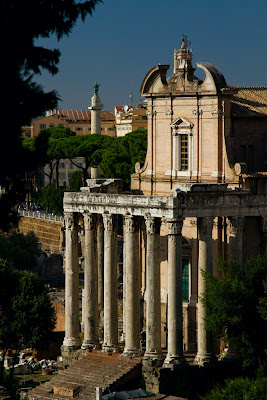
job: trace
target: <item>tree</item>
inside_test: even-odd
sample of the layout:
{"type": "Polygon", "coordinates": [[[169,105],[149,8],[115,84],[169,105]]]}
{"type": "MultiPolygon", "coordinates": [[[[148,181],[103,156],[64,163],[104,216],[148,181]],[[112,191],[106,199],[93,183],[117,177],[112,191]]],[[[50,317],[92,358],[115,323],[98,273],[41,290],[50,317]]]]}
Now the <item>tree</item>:
{"type": "Polygon", "coordinates": [[[63,214],[63,201],[64,191],[61,189],[56,189],[54,185],[55,184],[48,184],[45,188],[41,189],[40,193],[39,194],[38,200],[41,205],[46,208],[46,212],[50,213],[54,212],[56,214],[63,214]]]}
{"type": "Polygon", "coordinates": [[[228,264],[221,262],[221,266],[224,276],[219,279],[209,274],[205,274],[207,289],[205,294],[202,299],[207,309],[206,326],[208,330],[219,333],[226,336],[226,338],[231,340],[236,350],[240,352],[244,366],[251,366],[255,368],[261,365],[267,367],[267,264],[267,251],[263,254],[250,259],[244,265],[244,273],[234,259],[228,264]]]}
{"type": "Polygon", "coordinates": [[[38,254],[38,239],[33,232],[30,232],[25,235],[21,233],[14,233],[9,236],[0,236],[0,258],[8,260],[9,264],[11,264],[14,268],[22,270],[28,269],[30,270],[36,265],[38,254]]]}
{"type": "MultiPolygon", "coordinates": [[[[59,40],[65,35],[70,34],[78,18],[84,21],[86,16],[92,13],[96,6],[101,0],[76,1],[72,0],[61,2],[59,7],[58,0],[30,0],[25,3],[18,0],[2,0],[0,4],[1,23],[0,28],[0,50],[2,57],[2,61],[0,65],[0,76],[3,77],[1,84],[1,93],[4,100],[2,107],[3,119],[1,128],[5,138],[0,159],[0,185],[4,186],[7,192],[16,191],[16,185],[24,174],[23,165],[24,160],[18,156],[14,158],[10,157],[10,148],[15,155],[20,154],[21,143],[20,138],[22,126],[29,124],[32,119],[44,114],[46,110],[55,108],[60,97],[56,91],[45,92],[42,87],[34,82],[34,75],[41,74],[42,70],[46,70],[52,74],[57,74],[60,55],[59,49],[49,49],[38,45],[36,41],[39,38],[47,38],[54,33],[59,40]]],[[[8,200],[11,204],[12,196],[8,200]]]]}
{"type": "Polygon", "coordinates": [[[72,173],[70,179],[70,191],[77,192],[79,192],[82,185],[83,171],[76,171],[72,173]]]}
{"type": "Polygon", "coordinates": [[[100,166],[103,176],[109,178],[120,178],[124,180],[125,188],[129,188],[131,179],[131,174],[133,174],[136,162],[144,162],[145,160],[147,148],[147,130],[136,130],[122,137],[117,138],[103,153],[100,166]]]}
{"type": "Polygon", "coordinates": [[[58,168],[60,159],[65,158],[65,154],[64,150],[65,142],[68,138],[75,136],[76,134],[68,128],[63,126],[59,126],[55,127],[51,127],[40,132],[40,133],[36,139],[36,149],[38,154],[43,153],[43,158],[41,155],[40,160],[42,160],[42,165],[40,165],[42,172],[49,177],[49,182],[51,185],[52,181],[53,172],[55,169],[56,175],[56,184],[57,190],[59,187],[58,168]],[[47,164],[49,164],[50,168],[50,173],[48,174],[41,168],[47,164]]]}
{"type": "Polygon", "coordinates": [[[72,137],[65,141],[64,148],[65,156],[77,167],[83,170],[83,186],[86,186],[86,180],[88,177],[88,168],[91,166],[95,166],[100,164],[104,150],[108,148],[114,141],[115,139],[111,137],[97,134],[90,134],[92,135],[80,136],[72,137]],[[73,159],[77,157],[83,157],[85,165],[81,166],[74,162],[73,159]]]}
{"type": "Polygon", "coordinates": [[[12,269],[5,260],[0,260],[0,281],[6,283],[0,286],[0,338],[1,346],[5,352],[9,349],[15,349],[17,354],[23,347],[29,347],[38,349],[46,345],[53,330],[55,325],[55,312],[43,283],[40,280],[37,275],[28,271],[20,271],[12,269]]]}

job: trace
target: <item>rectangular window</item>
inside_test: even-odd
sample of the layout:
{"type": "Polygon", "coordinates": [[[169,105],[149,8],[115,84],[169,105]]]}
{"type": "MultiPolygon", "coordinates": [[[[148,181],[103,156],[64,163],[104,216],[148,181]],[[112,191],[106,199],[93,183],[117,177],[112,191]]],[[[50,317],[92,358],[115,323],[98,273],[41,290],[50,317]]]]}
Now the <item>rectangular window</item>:
{"type": "Polygon", "coordinates": [[[91,127],[88,127],[88,131],[91,131],[91,127]]]}
{"type": "Polygon", "coordinates": [[[181,151],[181,155],[180,153],[181,159],[180,157],[181,163],[181,171],[185,171],[188,170],[188,135],[181,135],[180,139],[181,151]]]}
{"type": "Polygon", "coordinates": [[[76,131],[81,131],[83,129],[80,127],[76,127],[76,131]]]}
{"type": "Polygon", "coordinates": [[[182,259],[182,281],[183,297],[183,301],[188,302],[189,300],[189,260],[182,259]]]}
{"type": "Polygon", "coordinates": [[[66,177],[65,173],[59,173],[59,179],[65,179],[66,177]]]}
{"type": "Polygon", "coordinates": [[[63,162],[59,163],[59,168],[65,168],[65,164],[66,163],[63,162]]]}
{"type": "Polygon", "coordinates": [[[46,129],[46,124],[40,124],[40,129],[46,129]]]}
{"type": "Polygon", "coordinates": [[[49,127],[55,127],[55,124],[49,124],[49,127]]]}

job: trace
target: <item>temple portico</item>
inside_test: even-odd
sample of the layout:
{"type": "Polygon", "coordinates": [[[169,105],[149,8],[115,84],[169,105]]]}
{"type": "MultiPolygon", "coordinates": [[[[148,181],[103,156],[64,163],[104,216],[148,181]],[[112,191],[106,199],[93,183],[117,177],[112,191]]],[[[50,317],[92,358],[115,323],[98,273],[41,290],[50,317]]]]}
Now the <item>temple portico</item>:
{"type": "MultiPolygon", "coordinates": [[[[199,299],[205,292],[205,281],[202,272],[213,272],[212,252],[214,248],[213,231],[216,217],[223,217],[227,223],[229,257],[233,254],[241,263],[243,255],[243,228],[246,217],[264,217],[267,213],[267,196],[254,197],[245,191],[228,190],[226,185],[201,185],[194,184],[187,193],[175,189],[167,196],[144,196],[140,195],[92,193],[85,187],[78,193],[65,193],[64,200],[66,238],[66,321],[65,336],[62,349],[68,351],[79,349],[99,348],[102,341],[102,352],[119,352],[118,333],[118,284],[117,261],[117,237],[118,217],[122,218],[124,229],[123,269],[124,279],[124,354],[132,356],[141,354],[140,337],[140,308],[141,286],[144,292],[146,314],[145,318],[146,346],[143,362],[149,365],[163,365],[167,367],[184,364],[182,261],[182,232],[185,219],[195,218],[197,222],[198,251],[197,294],[199,299]],[[168,286],[167,291],[167,356],[162,350],[161,327],[161,266],[162,256],[161,251],[162,225],[166,231],[167,247],[168,286]],[[79,287],[77,241],[77,224],[78,214],[83,218],[84,232],[84,296],[83,307],[84,339],[81,347],[79,315],[79,287]],[[99,327],[103,318],[103,338],[99,342],[99,327]],[[145,276],[145,282],[141,281],[141,268],[145,276]],[[140,239],[145,235],[145,242],[140,239]],[[145,257],[140,256],[145,250],[145,257]],[[258,207],[250,207],[256,203],[258,207]]],[[[212,338],[205,330],[205,323],[206,310],[199,300],[197,306],[197,349],[195,362],[202,366],[215,359],[212,338]]]]}

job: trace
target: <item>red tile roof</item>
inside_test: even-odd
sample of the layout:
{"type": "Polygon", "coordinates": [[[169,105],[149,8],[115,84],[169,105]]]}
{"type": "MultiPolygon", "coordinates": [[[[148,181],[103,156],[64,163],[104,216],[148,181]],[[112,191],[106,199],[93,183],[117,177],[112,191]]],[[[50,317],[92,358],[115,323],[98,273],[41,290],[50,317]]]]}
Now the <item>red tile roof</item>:
{"type": "MultiPolygon", "coordinates": [[[[58,110],[56,115],[59,115],[61,119],[68,121],[91,121],[91,111],[87,110],[58,110]]],[[[102,112],[101,113],[101,121],[115,121],[115,117],[113,113],[111,112],[104,111],[102,112]]]]}
{"type": "Polygon", "coordinates": [[[237,87],[237,91],[234,95],[232,102],[233,106],[232,109],[232,115],[237,117],[240,116],[246,116],[251,117],[255,116],[260,117],[258,116],[267,117],[267,87],[237,87]]]}

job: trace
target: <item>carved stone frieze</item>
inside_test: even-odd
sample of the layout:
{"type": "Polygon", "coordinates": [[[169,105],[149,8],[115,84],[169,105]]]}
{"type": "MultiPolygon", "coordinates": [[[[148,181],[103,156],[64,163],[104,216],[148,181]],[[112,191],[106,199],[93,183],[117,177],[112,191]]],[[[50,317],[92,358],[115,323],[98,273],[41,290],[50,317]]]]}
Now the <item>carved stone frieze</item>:
{"type": "Polygon", "coordinates": [[[145,216],[145,221],[147,234],[159,234],[160,232],[161,220],[158,218],[152,217],[149,215],[150,216],[145,216]]]}
{"type": "Polygon", "coordinates": [[[171,220],[167,220],[168,234],[169,235],[181,235],[181,233],[183,225],[183,220],[173,219],[169,219],[171,220]]]}

